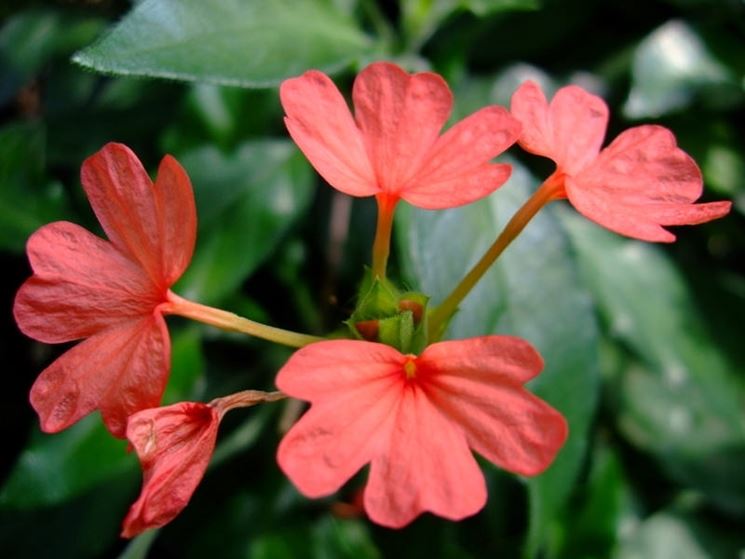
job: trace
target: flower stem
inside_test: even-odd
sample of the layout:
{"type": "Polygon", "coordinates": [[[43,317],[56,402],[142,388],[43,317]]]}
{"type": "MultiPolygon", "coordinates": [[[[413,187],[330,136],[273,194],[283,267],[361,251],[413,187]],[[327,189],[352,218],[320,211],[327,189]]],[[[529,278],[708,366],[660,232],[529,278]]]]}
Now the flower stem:
{"type": "Polygon", "coordinates": [[[390,251],[390,244],[394,213],[395,207],[398,201],[397,197],[386,194],[380,194],[376,197],[378,205],[378,212],[376,233],[373,248],[373,277],[385,278],[386,274],[387,263],[390,251]]]}
{"type": "Polygon", "coordinates": [[[233,313],[193,302],[168,291],[168,301],[160,306],[160,310],[165,314],[172,314],[185,317],[229,331],[237,332],[261,338],[270,341],[293,347],[300,347],[323,340],[324,338],[308,335],[269,326],[239,316],[233,313]]]}
{"type": "Polygon", "coordinates": [[[253,406],[261,403],[278,401],[287,398],[285,394],[279,391],[268,392],[255,390],[246,390],[218,398],[210,402],[209,405],[217,409],[222,417],[226,412],[236,408],[247,407],[253,406]]]}
{"type": "Polygon", "coordinates": [[[495,241],[481,258],[439,306],[435,308],[428,318],[428,342],[433,342],[442,335],[445,323],[449,319],[466,296],[506,248],[520,233],[531,219],[548,203],[564,196],[563,179],[561,175],[555,173],[548,178],[512,217],[495,241]]]}

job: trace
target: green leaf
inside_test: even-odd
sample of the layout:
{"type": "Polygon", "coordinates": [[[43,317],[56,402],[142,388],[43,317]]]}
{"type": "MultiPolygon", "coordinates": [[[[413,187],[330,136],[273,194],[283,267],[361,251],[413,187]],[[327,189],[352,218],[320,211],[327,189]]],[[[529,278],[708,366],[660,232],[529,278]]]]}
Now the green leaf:
{"type": "Polygon", "coordinates": [[[193,323],[182,329],[171,329],[171,369],[162,405],[168,405],[182,401],[193,400],[197,398],[196,392],[206,367],[200,331],[193,323]]]}
{"type": "Polygon", "coordinates": [[[57,504],[79,495],[104,482],[125,473],[134,472],[137,468],[137,459],[126,452],[127,442],[113,437],[104,427],[99,416],[95,414],[87,417],[64,431],[51,435],[35,431],[27,448],[22,452],[6,483],[0,492],[0,509],[26,509],[57,504]]]}
{"type": "Polygon", "coordinates": [[[614,548],[625,528],[638,521],[637,505],[630,485],[619,458],[611,447],[601,439],[597,441],[592,453],[591,468],[586,482],[578,493],[578,506],[561,520],[562,538],[561,557],[569,558],[584,557],[601,557],[606,556],[607,551],[614,548]]]}
{"type": "Polygon", "coordinates": [[[31,510],[0,509],[0,546],[4,558],[64,559],[92,559],[102,557],[111,557],[112,548],[118,545],[122,519],[137,490],[139,475],[130,472],[108,479],[104,487],[92,487],[79,496],[59,504],[31,510]]]}
{"type": "Polygon", "coordinates": [[[467,10],[480,17],[503,11],[511,11],[534,10],[540,8],[541,0],[402,0],[401,5],[403,24],[413,50],[415,50],[429,38],[446,19],[459,10],[467,10]]]}
{"type": "Polygon", "coordinates": [[[742,468],[745,451],[745,389],[738,375],[738,363],[717,345],[715,324],[712,330],[694,303],[695,298],[683,277],[664,252],[656,246],[626,239],[603,230],[573,213],[566,212],[565,221],[580,259],[584,277],[594,293],[611,338],[625,345],[632,353],[632,358],[620,366],[615,378],[619,426],[625,435],[637,446],[654,455],[672,478],[702,490],[711,501],[728,511],[745,512],[745,472],[742,468]]]}
{"type": "Polygon", "coordinates": [[[103,24],[101,20],[88,18],[84,19],[72,17],[58,10],[28,10],[15,15],[5,22],[0,31],[0,103],[2,104],[12,97],[18,89],[25,85],[47,64],[54,58],[67,53],[91,41],[100,30],[103,24]]]}
{"type": "Polygon", "coordinates": [[[735,531],[726,531],[722,526],[706,520],[700,515],[695,514],[678,505],[654,514],[636,527],[622,543],[613,555],[614,559],[640,559],[644,558],[665,559],[707,559],[731,557],[741,557],[745,547],[745,541],[740,530],[739,536],[735,531]]]}
{"type": "Polygon", "coordinates": [[[312,524],[284,526],[277,530],[259,536],[251,542],[248,555],[256,559],[290,558],[303,556],[330,559],[376,559],[382,556],[371,539],[367,524],[358,520],[348,519],[339,519],[328,516],[324,516],[312,524]]]}
{"type": "Polygon", "coordinates": [[[541,4],[541,0],[459,0],[459,4],[464,8],[479,16],[484,16],[503,11],[530,10],[535,10],[539,8],[541,4]]]}
{"type": "Polygon", "coordinates": [[[191,177],[197,202],[199,223],[198,243],[192,263],[176,289],[188,297],[209,304],[215,304],[231,294],[272,252],[284,234],[298,217],[304,213],[313,192],[313,174],[300,152],[288,141],[262,141],[242,144],[233,154],[225,155],[211,147],[201,148],[178,157],[191,177]]]}
{"type": "Polygon", "coordinates": [[[314,552],[312,557],[367,559],[379,559],[381,555],[371,538],[368,523],[354,519],[343,519],[325,516],[313,526],[311,534],[311,545],[314,552]]]}
{"type": "Polygon", "coordinates": [[[640,43],[635,52],[632,69],[632,86],[623,111],[630,118],[655,117],[688,107],[698,94],[703,98],[730,104],[742,99],[742,89],[738,78],[710,52],[705,43],[695,29],[681,21],[673,20],[661,26],[640,43]]]}
{"type": "Polygon", "coordinates": [[[0,128],[0,248],[9,250],[22,251],[29,235],[43,224],[65,217],[67,211],[67,201],[61,185],[50,181],[44,177],[45,153],[45,129],[40,122],[18,122],[0,128]]]}
{"type": "MultiPolygon", "coordinates": [[[[545,541],[549,526],[565,505],[581,466],[586,447],[587,433],[596,404],[598,384],[596,325],[588,294],[580,287],[571,250],[561,228],[550,212],[543,211],[527,228],[468,296],[451,323],[448,338],[463,338],[493,333],[522,336],[538,348],[546,363],[544,372],[531,384],[531,389],[562,412],[570,424],[570,437],[554,463],[545,473],[528,481],[531,508],[528,553],[533,555],[545,541]]],[[[493,241],[516,209],[529,195],[529,188],[537,182],[519,165],[515,164],[511,181],[490,197],[469,206],[438,212],[427,212],[404,206],[398,216],[398,239],[406,274],[416,287],[431,296],[434,304],[440,302],[493,241]]]]}
{"type": "Polygon", "coordinates": [[[144,0],[136,5],[124,19],[94,45],[77,53],[72,60],[88,68],[107,73],[156,77],[250,87],[274,86],[283,80],[312,68],[330,72],[341,68],[370,51],[372,43],[349,17],[340,12],[327,2],[312,0],[222,0],[218,2],[205,2],[201,0],[144,0]]]}

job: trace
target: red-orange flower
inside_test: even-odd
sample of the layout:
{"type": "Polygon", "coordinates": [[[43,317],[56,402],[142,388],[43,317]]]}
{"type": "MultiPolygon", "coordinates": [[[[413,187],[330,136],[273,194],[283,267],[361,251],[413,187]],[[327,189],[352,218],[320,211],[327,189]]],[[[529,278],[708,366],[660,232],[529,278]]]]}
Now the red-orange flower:
{"type": "Polygon", "coordinates": [[[470,448],[504,469],[524,475],[535,475],[547,468],[567,437],[567,424],[558,412],[523,388],[524,384],[539,373],[543,364],[540,356],[526,341],[506,336],[486,336],[477,338],[436,343],[426,348],[420,356],[404,355],[389,346],[371,342],[347,340],[323,341],[297,350],[278,374],[277,386],[288,395],[312,402],[311,408],[285,436],[278,450],[278,464],[303,494],[313,498],[333,493],[367,463],[371,464],[363,502],[371,520],[390,527],[402,527],[426,510],[454,521],[477,513],[486,502],[486,485],[470,448]]]}
{"type": "Polygon", "coordinates": [[[553,178],[563,185],[562,196],[567,198],[578,211],[590,219],[615,232],[642,240],[668,242],[675,241],[675,236],[661,226],[703,223],[727,215],[731,202],[693,203],[701,196],[703,187],[701,173],[694,160],[677,146],[675,138],[667,128],[654,125],[643,125],[624,131],[607,147],[601,151],[608,120],[608,109],[604,101],[577,86],[570,86],[560,89],[549,104],[538,85],[528,80],[512,96],[511,112],[524,126],[518,143],[527,151],[550,158],[558,165],[553,178]]]}
{"type": "Polygon", "coordinates": [[[340,191],[355,196],[384,195],[395,200],[401,198],[416,206],[429,209],[438,209],[466,204],[489,194],[505,182],[512,171],[509,166],[489,162],[517,141],[520,125],[503,107],[491,106],[479,110],[440,135],[440,131],[450,115],[453,99],[447,84],[439,75],[427,72],[410,75],[394,64],[379,62],[367,66],[357,77],[353,86],[354,118],[338,89],[325,74],[314,70],[284,82],[280,89],[281,102],[287,115],[285,121],[292,138],[327,182],[340,191]]]}
{"type": "Polygon", "coordinates": [[[215,406],[191,402],[183,402],[170,406],[140,411],[129,418],[126,435],[137,453],[143,470],[143,485],[140,497],[132,506],[123,523],[122,536],[129,538],[149,529],[163,526],[177,516],[187,504],[204,475],[214,450],[221,414],[215,406]]]}
{"type": "Polygon", "coordinates": [[[42,429],[48,433],[62,430],[96,409],[100,410],[105,424],[114,435],[123,437],[128,416],[139,410],[158,406],[170,369],[170,342],[166,325],[158,306],[166,300],[169,289],[189,264],[195,243],[196,213],[190,182],[183,168],[169,155],[163,159],[154,185],[133,152],[122,144],[109,143],[82,165],[81,180],[91,205],[109,240],[104,240],[77,225],[67,222],[58,222],[43,226],[28,240],[27,251],[34,275],[23,284],[16,297],[14,313],[20,329],[29,336],[46,343],[58,343],[86,338],[61,356],[43,371],[32,387],[30,400],[40,417],[42,429]]]}

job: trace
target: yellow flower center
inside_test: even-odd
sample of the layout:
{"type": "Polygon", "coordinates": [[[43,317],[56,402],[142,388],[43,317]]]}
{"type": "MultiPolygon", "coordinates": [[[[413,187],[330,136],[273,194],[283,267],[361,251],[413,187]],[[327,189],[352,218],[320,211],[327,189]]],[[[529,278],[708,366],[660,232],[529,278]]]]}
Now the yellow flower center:
{"type": "Polygon", "coordinates": [[[415,356],[408,356],[407,360],[404,364],[404,371],[408,380],[409,380],[415,377],[417,368],[415,362],[415,356]]]}

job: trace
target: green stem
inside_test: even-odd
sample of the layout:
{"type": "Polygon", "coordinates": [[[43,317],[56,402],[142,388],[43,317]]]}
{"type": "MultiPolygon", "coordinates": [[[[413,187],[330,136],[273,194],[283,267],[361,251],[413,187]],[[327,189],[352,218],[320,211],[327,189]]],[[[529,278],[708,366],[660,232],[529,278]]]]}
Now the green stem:
{"type": "Polygon", "coordinates": [[[428,342],[433,342],[441,336],[443,327],[466,296],[506,248],[520,233],[531,219],[548,203],[564,196],[563,177],[555,173],[548,178],[513,216],[492,245],[455,288],[437,308],[428,316],[428,342]]]}
{"type": "Polygon", "coordinates": [[[185,317],[229,331],[237,332],[261,338],[270,341],[293,347],[300,347],[323,340],[324,338],[298,333],[265,325],[239,316],[233,313],[187,300],[170,291],[168,291],[168,301],[160,306],[160,310],[165,314],[171,314],[185,317]]]}
{"type": "Polygon", "coordinates": [[[381,194],[376,197],[378,204],[378,212],[376,233],[373,248],[373,277],[384,279],[386,276],[387,263],[390,251],[390,244],[394,213],[395,207],[398,201],[397,197],[385,194],[381,194]]]}

